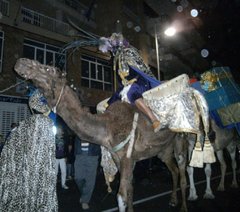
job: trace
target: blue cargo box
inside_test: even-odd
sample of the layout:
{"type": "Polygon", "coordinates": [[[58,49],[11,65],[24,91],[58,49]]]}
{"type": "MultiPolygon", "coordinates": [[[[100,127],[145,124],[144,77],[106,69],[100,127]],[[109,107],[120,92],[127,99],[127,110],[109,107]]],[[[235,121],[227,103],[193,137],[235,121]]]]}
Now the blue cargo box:
{"type": "Polygon", "coordinates": [[[210,70],[214,73],[217,74],[217,79],[218,79],[217,83],[218,87],[220,87],[231,84],[235,84],[235,82],[233,78],[232,74],[229,67],[215,67],[210,70]]]}
{"type": "Polygon", "coordinates": [[[213,91],[209,92],[205,92],[205,97],[207,101],[209,108],[210,111],[213,110],[228,106],[228,105],[240,102],[240,90],[237,84],[233,84],[227,83],[229,84],[226,84],[222,87],[220,87],[217,89],[213,91]]]}

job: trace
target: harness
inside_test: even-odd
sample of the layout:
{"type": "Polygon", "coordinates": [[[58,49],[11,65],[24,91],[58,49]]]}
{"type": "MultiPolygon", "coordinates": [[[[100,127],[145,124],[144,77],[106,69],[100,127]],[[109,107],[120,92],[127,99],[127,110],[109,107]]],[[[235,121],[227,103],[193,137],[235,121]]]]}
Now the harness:
{"type": "Polygon", "coordinates": [[[127,158],[130,158],[131,156],[135,138],[135,133],[138,120],[139,115],[138,113],[134,113],[133,123],[131,132],[130,133],[126,139],[115,146],[113,147],[111,151],[114,152],[116,152],[120,150],[129,142],[129,144],[127,152],[127,158]]]}

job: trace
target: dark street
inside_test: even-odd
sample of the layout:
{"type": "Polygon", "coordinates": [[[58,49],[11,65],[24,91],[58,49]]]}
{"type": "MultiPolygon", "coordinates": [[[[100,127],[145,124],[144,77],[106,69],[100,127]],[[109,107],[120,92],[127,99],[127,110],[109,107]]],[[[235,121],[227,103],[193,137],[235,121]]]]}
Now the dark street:
{"type": "MultiPolygon", "coordinates": [[[[134,207],[135,211],[139,212],[152,211],[150,212],[159,211],[168,211],[172,212],[180,210],[181,200],[180,192],[178,192],[179,202],[178,207],[174,208],[169,206],[168,203],[170,199],[171,189],[171,176],[169,172],[160,161],[157,160],[152,163],[150,170],[148,165],[148,161],[144,161],[138,164],[137,165],[134,174],[134,207]]],[[[212,168],[212,174],[211,187],[215,196],[214,200],[203,199],[206,183],[203,169],[195,169],[195,179],[198,196],[198,200],[193,202],[187,201],[188,208],[190,212],[199,212],[203,211],[208,212],[226,212],[230,210],[232,212],[238,212],[240,205],[240,189],[235,189],[230,187],[232,178],[231,168],[228,165],[225,185],[226,191],[223,192],[217,191],[217,187],[220,180],[220,168],[218,163],[215,163],[212,168]]],[[[118,177],[114,182],[112,186],[113,190],[113,194],[108,194],[103,177],[103,173],[101,172],[101,168],[99,168],[95,189],[90,204],[90,209],[85,211],[99,212],[104,211],[109,212],[114,211],[118,211],[116,196],[117,193],[118,177]]],[[[79,202],[80,195],[73,180],[68,182],[70,190],[63,190],[58,186],[59,212],[74,212],[83,211],[79,202]]],[[[238,170],[237,178],[239,183],[240,175],[238,170]]],[[[187,197],[188,195],[188,187],[187,189],[187,197]]]]}

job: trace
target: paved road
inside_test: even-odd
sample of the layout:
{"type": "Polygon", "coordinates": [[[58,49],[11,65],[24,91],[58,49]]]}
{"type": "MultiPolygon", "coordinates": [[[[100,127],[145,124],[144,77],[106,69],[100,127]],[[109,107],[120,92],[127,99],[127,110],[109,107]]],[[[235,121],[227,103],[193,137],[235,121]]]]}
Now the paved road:
{"type": "MultiPolygon", "coordinates": [[[[179,211],[180,205],[174,209],[168,205],[172,186],[171,181],[171,175],[162,163],[158,162],[151,165],[150,171],[148,161],[145,162],[138,164],[134,173],[134,210],[137,212],[172,212],[179,211]]],[[[195,176],[197,184],[198,200],[193,202],[187,201],[188,207],[190,212],[236,212],[240,212],[240,189],[234,189],[230,188],[232,176],[230,167],[227,168],[228,173],[225,184],[226,188],[226,192],[218,192],[217,187],[220,179],[219,172],[219,167],[216,162],[213,167],[213,175],[211,185],[216,198],[213,200],[206,200],[202,198],[204,194],[206,183],[203,169],[195,169],[195,176]]],[[[92,207],[88,211],[96,212],[105,211],[105,212],[118,211],[117,208],[116,195],[119,181],[118,176],[112,187],[113,189],[113,193],[108,195],[107,191],[101,170],[101,168],[99,168],[96,185],[90,205],[92,207]]],[[[79,201],[80,195],[73,180],[68,182],[70,190],[63,190],[58,186],[59,212],[77,212],[82,211],[79,201]]],[[[240,174],[239,171],[237,177],[239,185],[240,183],[240,174]]],[[[178,192],[179,202],[181,202],[181,197],[180,192],[178,192]]]]}

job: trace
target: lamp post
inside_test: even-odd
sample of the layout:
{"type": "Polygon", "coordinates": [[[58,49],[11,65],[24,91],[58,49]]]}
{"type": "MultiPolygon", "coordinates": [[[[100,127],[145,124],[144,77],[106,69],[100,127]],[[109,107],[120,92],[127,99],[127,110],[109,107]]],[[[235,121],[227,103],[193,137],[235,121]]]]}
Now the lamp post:
{"type": "Polygon", "coordinates": [[[156,52],[157,66],[157,72],[158,76],[157,77],[160,82],[160,76],[161,78],[160,73],[160,69],[159,54],[159,50],[158,41],[158,37],[156,27],[156,23],[155,25],[155,47],[156,45],[155,49],[156,47],[156,52]]]}
{"type": "MultiPolygon", "coordinates": [[[[159,54],[159,50],[158,35],[156,27],[156,23],[155,26],[155,45],[156,51],[157,67],[157,72],[158,76],[157,77],[160,82],[161,75],[160,74],[160,65],[159,54]]],[[[177,30],[173,27],[168,27],[164,32],[165,35],[169,37],[171,37],[175,35],[176,31],[177,30]]]]}

